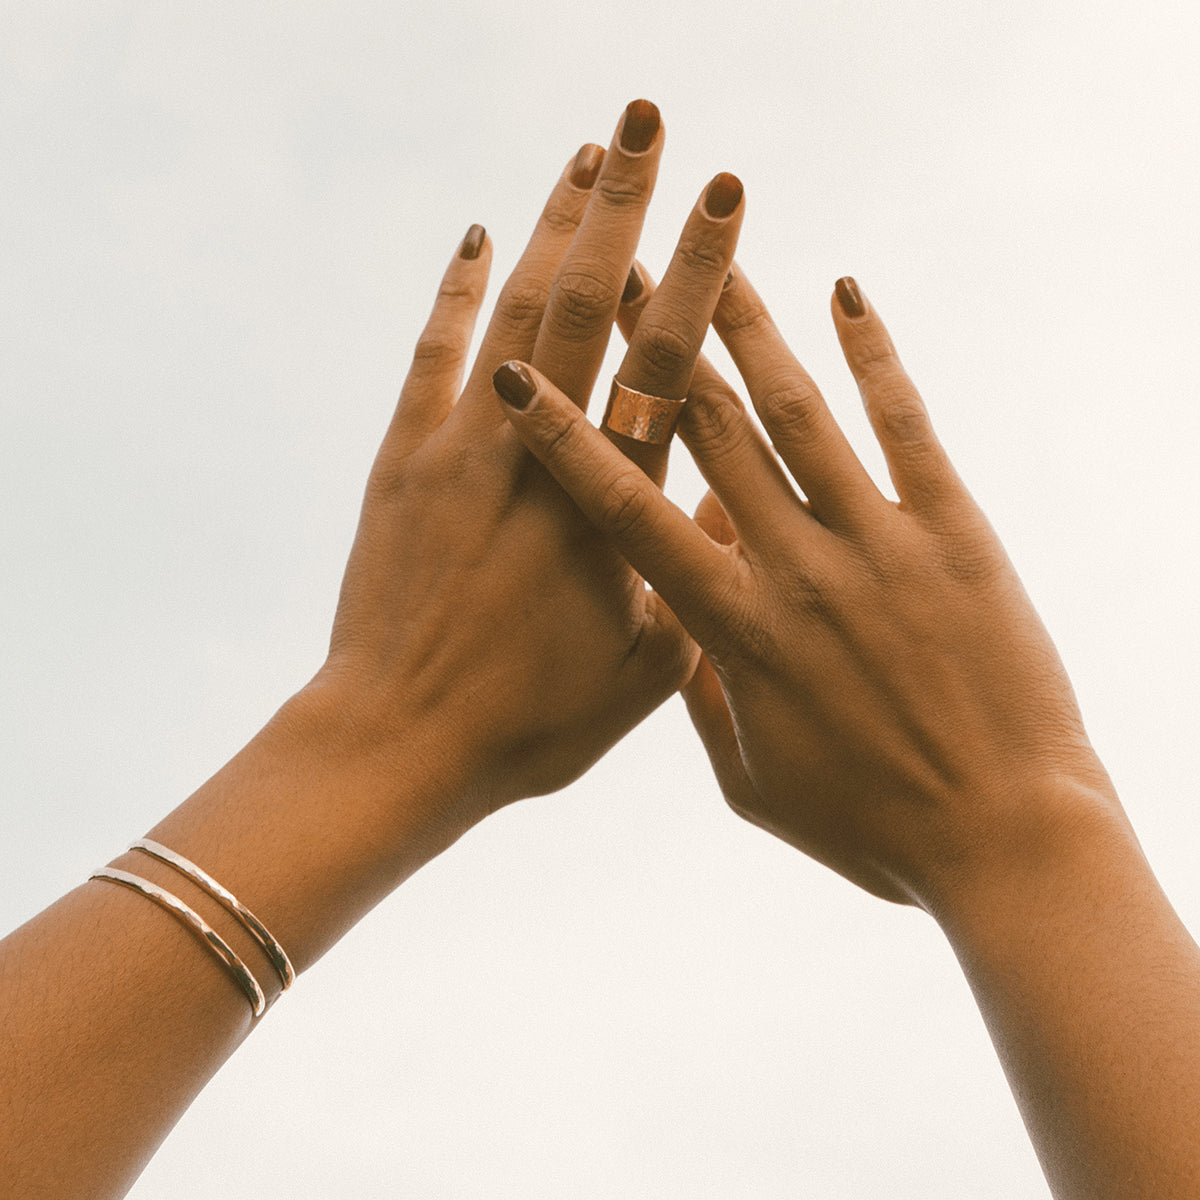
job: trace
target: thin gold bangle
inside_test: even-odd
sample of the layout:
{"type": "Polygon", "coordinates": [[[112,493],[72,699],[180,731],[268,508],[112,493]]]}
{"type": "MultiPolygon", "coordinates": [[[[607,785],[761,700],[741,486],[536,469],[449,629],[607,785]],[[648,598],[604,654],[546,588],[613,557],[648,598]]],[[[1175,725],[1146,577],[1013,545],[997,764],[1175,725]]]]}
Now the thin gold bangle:
{"type": "Polygon", "coordinates": [[[279,975],[285,992],[296,978],[294,968],[282,946],[251,911],[244,906],[225,888],[201,868],[180,854],[150,839],[139,839],[128,848],[132,851],[141,851],[171,866],[189,878],[239,920],[266,953],[279,975]]]}
{"type": "Polygon", "coordinates": [[[265,996],[257,981],[242,961],[218,933],[205,922],[202,917],[173,895],[142,878],[117,868],[105,867],[92,873],[88,878],[113,882],[137,892],[174,915],[206,943],[229,970],[250,1001],[254,1018],[259,1017],[266,1008],[265,996]]]}

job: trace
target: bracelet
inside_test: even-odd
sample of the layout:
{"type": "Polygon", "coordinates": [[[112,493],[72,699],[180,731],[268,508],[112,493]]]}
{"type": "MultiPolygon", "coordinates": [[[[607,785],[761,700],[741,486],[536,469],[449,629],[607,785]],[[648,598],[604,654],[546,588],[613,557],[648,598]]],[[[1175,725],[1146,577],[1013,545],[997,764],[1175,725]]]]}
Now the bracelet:
{"type": "Polygon", "coordinates": [[[132,851],[141,851],[171,866],[191,880],[220,903],[225,909],[238,919],[268,956],[279,975],[285,992],[296,978],[294,968],[283,948],[260,921],[226,889],[202,869],[183,856],[152,840],[140,839],[128,848],[132,851]]]}
{"type": "Polygon", "coordinates": [[[257,981],[242,961],[221,936],[204,921],[202,917],[176,897],[147,880],[117,868],[105,867],[92,873],[88,879],[106,880],[133,890],[173,914],[208,945],[229,970],[250,1001],[254,1018],[260,1016],[266,1008],[265,997],[257,981]]]}

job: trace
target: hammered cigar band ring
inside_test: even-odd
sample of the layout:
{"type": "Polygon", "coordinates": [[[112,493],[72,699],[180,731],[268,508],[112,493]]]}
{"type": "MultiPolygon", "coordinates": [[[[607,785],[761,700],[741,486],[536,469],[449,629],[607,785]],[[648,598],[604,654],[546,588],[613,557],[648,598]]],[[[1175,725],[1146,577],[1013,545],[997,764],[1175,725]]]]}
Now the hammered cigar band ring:
{"type": "Polygon", "coordinates": [[[685,399],[675,400],[646,394],[624,386],[614,376],[603,424],[611,431],[645,443],[666,444],[671,440],[680,414],[686,403],[685,399]]]}

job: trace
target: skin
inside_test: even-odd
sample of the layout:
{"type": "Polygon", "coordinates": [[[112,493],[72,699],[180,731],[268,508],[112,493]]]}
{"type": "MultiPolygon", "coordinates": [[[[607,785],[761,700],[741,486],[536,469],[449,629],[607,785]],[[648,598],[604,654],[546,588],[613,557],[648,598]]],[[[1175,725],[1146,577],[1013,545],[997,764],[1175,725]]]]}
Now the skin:
{"type": "MultiPolygon", "coordinates": [[[[562,174],[521,260],[503,289],[464,387],[468,347],[487,281],[492,249],[480,230],[451,262],[368,482],[361,519],[346,571],[326,662],[244,750],[148,834],[208,870],[264,922],[302,972],[407,876],[500,806],[565,786],[693,674],[699,651],[675,618],[526,451],[504,418],[490,379],[501,361],[528,358],[581,407],[590,396],[628,277],[661,154],[664,135],[655,106],[636,101],[626,112],[609,149],[585,147],[562,174]]],[[[0,942],[0,1191],[19,1200],[122,1196],[195,1095],[253,1027],[248,1003],[225,968],[171,916],[135,893],[92,880],[0,942]]],[[[740,183],[719,176],[689,216],[670,270],[630,345],[621,378],[638,390],[686,394],[693,360],[732,261],[741,218],[740,183]]],[[[281,988],[263,955],[224,910],[169,867],[142,854],[126,853],[113,863],[157,883],[195,909],[232,944],[273,999],[281,988]]],[[[665,449],[638,459],[659,480],[666,473],[665,449]]]]}
{"type": "MultiPolygon", "coordinates": [[[[832,307],[838,337],[888,465],[899,503],[886,499],[868,475],[746,278],[738,270],[722,297],[713,322],[738,368],[767,439],[730,386],[703,360],[698,364],[679,431],[711,487],[693,522],[533,369],[528,403],[508,408],[513,427],[595,525],[669,604],[704,652],[684,695],[726,798],[736,812],[880,897],[925,908],[942,926],[971,984],[1055,1197],[1175,1200],[1200,1195],[1200,955],[1160,889],[1087,736],[1063,665],[994,533],[952,467],[877,313],[849,281],[840,281],[832,307]]],[[[622,329],[636,338],[638,305],[621,315],[622,329]]]]}

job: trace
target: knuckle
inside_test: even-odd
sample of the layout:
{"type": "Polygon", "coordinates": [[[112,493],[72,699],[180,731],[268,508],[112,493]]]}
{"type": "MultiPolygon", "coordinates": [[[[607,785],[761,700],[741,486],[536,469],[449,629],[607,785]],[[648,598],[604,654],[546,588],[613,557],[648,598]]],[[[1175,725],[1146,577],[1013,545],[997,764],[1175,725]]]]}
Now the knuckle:
{"type": "Polygon", "coordinates": [[[669,377],[677,376],[692,369],[698,349],[689,337],[682,333],[677,327],[656,321],[648,322],[644,315],[637,328],[640,355],[649,369],[657,374],[669,377]]]}
{"type": "Polygon", "coordinates": [[[496,307],[495,318],[506,333],[526,334],[537,329],[540,325],[548,300],[548,289],[527,281],[510,281],[501,294],[496,307]]]}
{"type": "Polygon", "coordinates": [[[448,362],[455,361],[463,355],[464,349],[461,339],[441,331],[430,331],[420,337],[414,349],[413,364],[417,367],[436,367],[448,362]]]}
{"type": "Polygon", "coordinates": [[[970,589],[983,588],[991,590],[1002,573],[1005,561],[1002,553],[998,553],[995,541],[988,529],[967,532],[938,539],[937,557],[941,570],[953,581],[970,589]]]}
{"type": "Polygon", "coordinates": [[[726,265],[727,254],[724,246],[712,239],[711,235],[707,236],[701,234],[683,238],[676,249],[675,256],[677,260],[698,273],[709,275],[719,274],[723,276],[728,269],[726,265]]]}
{"type": "Polygon", "coordinates": [[[738,305],[722,315],[722,325],[726,334],[733,337],[749,335],[760,335],[774,330],[774,323],[763,303],[756,298],[738,305]]]}
{"type": "Polygon", "coordinates": [[[726,452],[741,444],[748,432],[745,412],[734,398],[717,389],[705,389],[693,392],[684,411],[689,437],[699,452],[709,457],[718,452],[726,452]]]}
{"type": "Polygon", "coordinates": [[[568,198],[555,196],[546,206],[541,216],[541,225],[555,233],[573,233],[578,227],[581,217],[581,210],[577,202],[573,203],[568,198]]]}
{"type": "Polygon", "coordinates": [[[818,442],[825,433],[823,404],[812,389],[787,381],[766,384],[756,403],[771,434],[785,437],[791,441],[818,442]]]}
{"type": "Polygon", "coordinates": [[[882,327],[869,323],[864,327],[857,328],[853,344],[853,357],[856,366],[865,373],[881,368],[894,369],[898,366],[898,359],[892,339],[882,327]]]}
{"type": "Polygon", "coordinates": [[[577,411],[566,413],[556,411],[542,431],[542,456],[547,463],[560,463],[572,459],[582,440],[582,414],[577,411]]]}
{"type": "Polygon", "coordinates": [[[923,404],[909,388],[892,386],[876,394],[876,408],[881,429],[888,440],[896,444],[919,445],[925,441],[928,433],[928,418],[923,404]]]}
{"type": "Polygon", "coordinates": [[[482,290],[476,283],[460,279],[447,278],[440,284],[437,296],[438,302],[475,302],[480,298],[482,290]]]}
{"type": "Polygon", "coordinates": [[[592,193],[600,198],[601,202],[618,209],[636,207],[644,205],[648,199],[646,184],[641,180],[603,174],[592,189],[592,193]]]}
{"type": "Polygon", "coordinates": [[[579,270],[565,273],[556,281],[547,308],[547,319],[556,331],[566,335],[593,334],[597,329],[607,327],[618,305],[618,296],[612,285],[593,272],[579,270]]]}
{"type": "Polygon", "coordinates": [[[645,517],[648,506],[646,492],[638,486],[637,481],[624,474],[611,476],[602,486],[600,496],[601,511],[604,515],[604,525],[607,531],[619,537],[636,528],[645,517]]]}

